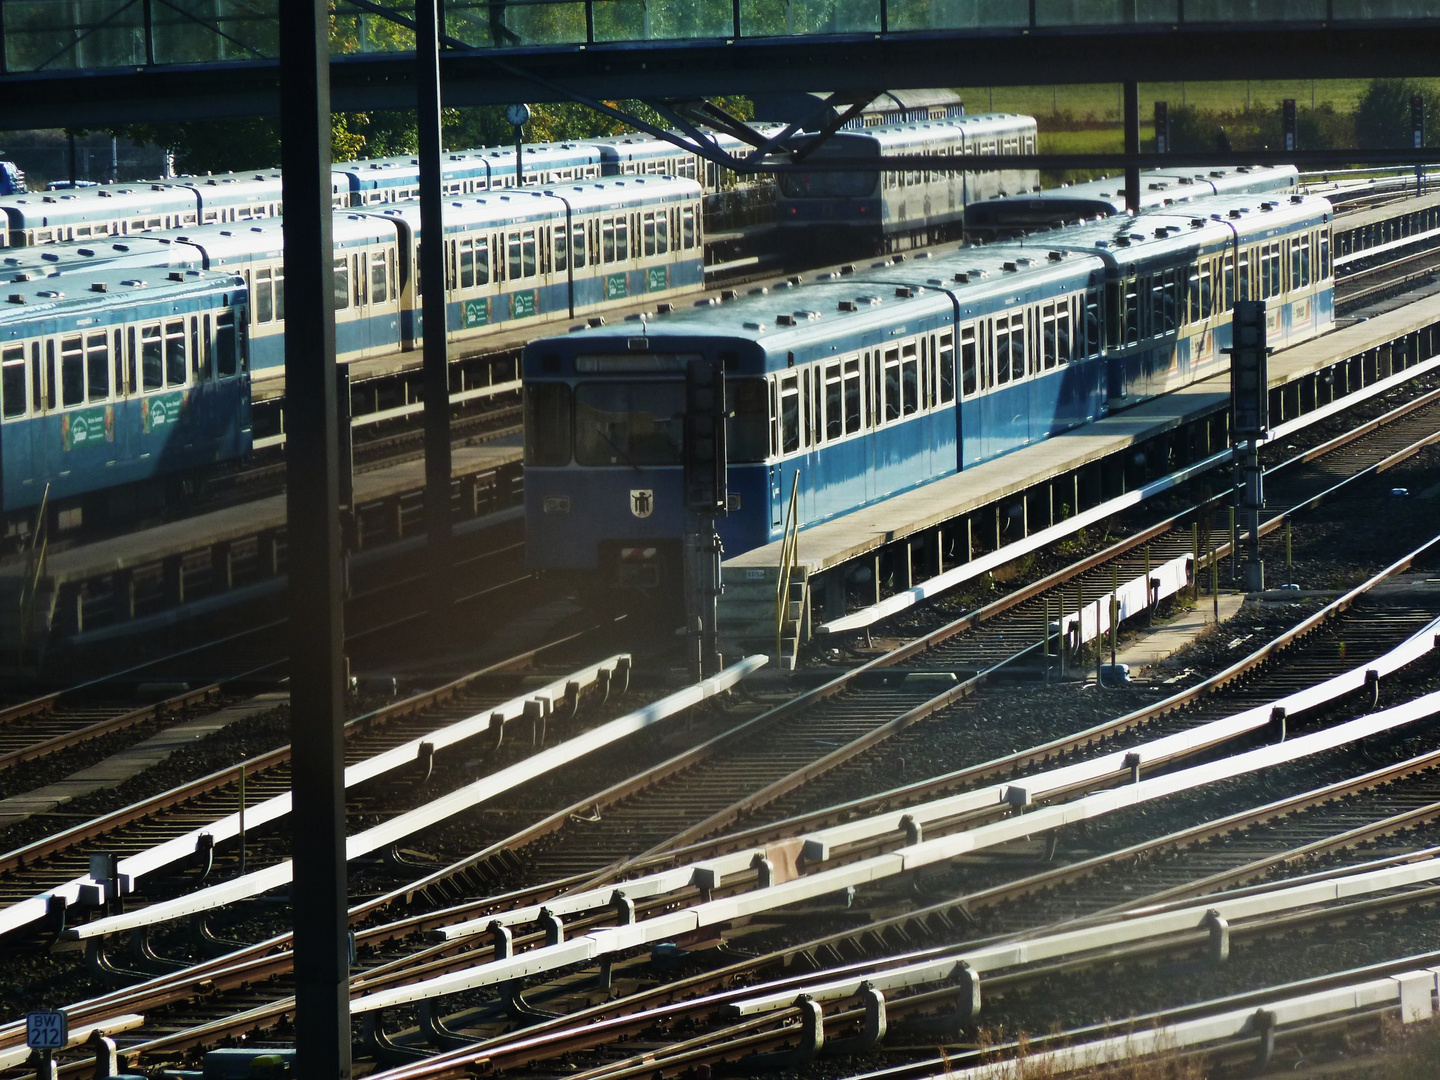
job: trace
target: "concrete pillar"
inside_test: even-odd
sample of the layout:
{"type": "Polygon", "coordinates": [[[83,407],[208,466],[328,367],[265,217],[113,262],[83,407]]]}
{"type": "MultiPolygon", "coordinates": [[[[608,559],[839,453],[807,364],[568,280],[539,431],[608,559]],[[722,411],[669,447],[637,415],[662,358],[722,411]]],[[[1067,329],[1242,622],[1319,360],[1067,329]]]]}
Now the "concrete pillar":
{"type": "Polygon", "coordinates": [[[177,606],[185,602],[183,561],[180,556],[172,556],[163,560],[162,565],[164,600],[167,606],[177,606]]]}

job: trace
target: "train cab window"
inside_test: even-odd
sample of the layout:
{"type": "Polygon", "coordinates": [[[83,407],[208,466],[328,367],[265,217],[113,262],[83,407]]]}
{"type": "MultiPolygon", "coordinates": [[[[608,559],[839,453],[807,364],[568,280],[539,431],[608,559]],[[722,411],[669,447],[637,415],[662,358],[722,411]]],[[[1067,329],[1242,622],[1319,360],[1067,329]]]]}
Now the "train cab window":
{"type": "Polygon", "coordinates": [[[862,422],[862,386],[859,359],[851,359],[844,362],[844,425],[845,435],[854,434],[861,430],[862,422]]]}
{"type": "Polygon", "coordinates": [[[60,339],[60,361],[59,384],[61,388],[61,404],[65,407],[83,404],[85,400],[85,383],[83,338],[79,335],[60,339]]]}
{"type": "Polygon", "coordinates": [[[769,411],[768,406],[768,385],[766,380],[758,378],[727,378],[727,405],[730,411],[727,421],[727,437],[726,448],[728,461],[738,463],[756,463],[764,461],[768,448],[769,411]]]}
{"type": "Polygon", "coordinates": [[[781,454],[796,453],[800,448],[800,396],[798,375],[787,375],[780,380],[780,400],[781,454]]]}
{"type": "Polygon", "coordinates": [[[268,269],[257,269],[254,274],[254,282],[252,290],[257,323],[268,323],[275,320],[273,270],[268,269]]]}
{"type": "Polygon", "coordinates": [[[902,415],[903,397],[901,367],[898,348],[889,348],[884,353],[883,383],[884,395],[884,419],[888,422],[900,419],[902,415]]]}
{"type": "Polygon", "coordinates": [[[25,415],[27,407],[26,372],[25,352],[23,345],[5,346],[0,353],[0,413],[6,420],[25,415]]]}
{"type": "Polygon", "coordinates": [[[583,466],[608,466],[673,465],[681,462],[685,392],[683,380],[671,380],[662,382],[590,382],[577,385],[574,394],[574,426],[575,460],[583,466]]]}
{"type": "Polygon", "coordinates": [[[88,333],[86,343],[87,398],[90,403],[104,402],[108,400],[110,395],[110,371],[109,338],[108,332],[102,330],[88,333]]]}
{"type": "Polygon", "coordinates": [[[525,420],[525,464],[539,466],[559,466],[568,464],[571,458],[571,430],[572,408],[570,388],[563,383],[527,383],[524,388],[525,420]]]}
{"type": "Polygon", "coordinates": [[[688,206],[681,209],[681,231],[683,247],[688,250],[696,247],[696,214],[693,206],[688,206]]]}
{"type": "Polygon", "coordinates": [[[349,268],[349,262],[344,256],[333,260],[333,293],[334,307],[337,311],[347,309],[350,305],[349,268]]]}
{"type": "Polygon", "coordinates": [[[385,303],[388,297],[388,274],[385,250],[370,252],[370,278],[372,303],[385,303]]]}
{"type": "Polygon", "coordinates": [[[961,391],[964,396],[974,395],[978,391],[977,354],[975,330],[973,326],[961,328],[961,391]]]}
{"type": "Polygon", "coordinates": [[[842,365],[838,362],[832,362],[825,365],[824,378],[824,430],[827,441],[842,438],[844,431],[842,365]]]}
{"type": "Polygon", "coordinates": [[[185,325],[183,320],[173,320],[165,324],[165,378],[167,387],[184,386],[187,380],[187,366],[185,325]]]}
{"type": "Polygon", "coordinates": [[[903,398],[902,411],[904,416],[909,416],[917,412],[921,403],[921,382],[916,343],[911,343],[902,347],[902,388],[903,398]]]}
{"type": "Polygon", "coordinates": [[[214,351],[218,376],[223,378],[235,376],[237,369],[237,348],[234,311],[225,310],[217,316],[215,326],[214,351]]]}

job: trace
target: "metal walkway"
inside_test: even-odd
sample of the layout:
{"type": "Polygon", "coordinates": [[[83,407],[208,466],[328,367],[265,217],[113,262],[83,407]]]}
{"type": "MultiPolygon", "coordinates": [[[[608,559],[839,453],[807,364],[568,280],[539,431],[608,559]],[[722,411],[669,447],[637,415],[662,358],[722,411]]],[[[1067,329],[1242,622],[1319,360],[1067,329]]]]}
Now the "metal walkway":
{"type": "MultiPolygon", "coordinates": [[[[558,98],[557,87],[598,97],[676,97],[744,91],[1094,81],[1099,70],[1115,81],[1440,74],[1440,0],[444,0],[446,98],[451,105],[558,98]]],[[[19,127],[62,120],[83,123],[205,115],[249,115],[278,111],[278,0],[6,0],[0,7],[0,85],[7,101],[0,127],[19,127]]],[[[340,0],[332,17],[333,84],[337,108],[413,107],[413,3],[340,0]]]]}

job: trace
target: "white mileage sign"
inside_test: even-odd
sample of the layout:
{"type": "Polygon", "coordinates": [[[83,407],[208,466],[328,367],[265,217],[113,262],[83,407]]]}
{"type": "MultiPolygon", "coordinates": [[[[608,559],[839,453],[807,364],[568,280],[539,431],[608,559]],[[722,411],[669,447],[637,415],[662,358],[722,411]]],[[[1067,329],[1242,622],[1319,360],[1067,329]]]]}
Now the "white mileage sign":
{"type": "Polygon", "coordinates": [[[68,1042],[68,1015],[62,1010],[38,1010],[27,1013],[27,1044],[29,1048],[39,1050],[54,1050],[64,1048],[68,1042]]]}

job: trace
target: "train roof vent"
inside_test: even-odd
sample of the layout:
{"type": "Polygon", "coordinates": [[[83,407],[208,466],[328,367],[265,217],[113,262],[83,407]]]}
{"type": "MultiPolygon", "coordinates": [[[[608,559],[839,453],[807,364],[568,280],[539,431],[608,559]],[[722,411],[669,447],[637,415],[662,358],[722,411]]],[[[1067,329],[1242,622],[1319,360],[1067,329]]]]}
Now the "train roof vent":
{"type": "Polygon", "coordinates": [[[669,314],[675,310],[673,303],[667,302],[662,302],[657,305],[657,314],[669,314]]]}
{"type": "Polygon", "coordinates": [[[795,325],[795,320],[794,316],[787,314],[780,314],[776,316],[775,321],[777,326],[791,326],[795,325]]]}
{"type": "Polygon", "coordinates": [[[1002,269],[1006,272],[1017,272],[1019,268],[1018,261],[1007,261],[1002,264],[1002,269]]]}
{"type": "Polygon", "coordinates": [[[733,289],[726,289],[721,291],[721,301],[728,301],[736,299],[739,294],[737,290],[733,289]]]}
{"type": "Polygon", "coordinates": [[[1225,176],[1225,171],[1221,169],[1210,170],[1209,177],[1218,178],[1225,176]]]}
{"type": "Polygon", "coordinates": [[[1069,257],[1069,252],[1058,250],[1052,250],[1048,252],[1048,259],[1052,262],[1059,262],[1069,257]]]}
{"type": "Polygon", "coordinates": [[[742,324],[743,328],[755,331],[762,331],[766,328],[763,323],[755,321],[747,321],[742,324]]]}
{"type": "Polygon", "coordinates": [[[880,297],[874,296],[861,296],[857,298],[857,303],[864,306],[874,307],[879,305],[883,302],[880,297]]]}
{"type": "Polygon", "coordinates": [[[1195,181],[1192,177],[1181,177],[1178,182],[1182,185],[1193,185],[1195,181]]]}
{"type": "Polygon", "coordinates": [[[1304,196],[1293,193],[1290,197],[1291,204],[1300,204],[1304,202],[1304,196]]]}
{"type": "Polygon", "coordinates": [[[924,251],[916,254],[914,257],[918,260],[927,260],[932,257],[932,253],[928,251],[924,251]]]}
{"type": "Polygon", "coordinates": [[[46,195],[42,197],[42,202],[47,203],[53,203],[57,201],[55,197],[46,195]]]}
{"type": "Polygon", "coordinates": [[[714,298],[706,298],[695,301],[693,306],[698,308],[703,307],[717,306],[719,301],[714,298]]]}
{"type": "Polygon", "coordinates": [[[184,281],[184,276],[183,272],[173,271],[168,275],[169,281],[184,281]]]}
{"type": "Polygon", "coordinates": [[[1151,182],[1148,186],[1148,190],[1155,191],[1163,190],[1170,185],[1167,184],[1163,184],[1159,182],[1151,182]]]}
{"type": "Polygon", "coordinates": [[[972,276],[971,272],[962,271],[954,273],[953,278],[954,282],[963,284],[969,282],[972,276]]]}
{"type": "Polygon", "coordinates": [[[805,309],[795,311],[793,314],[797,321],[815,321],[821,318],[821,313],[814,310],[805,309]]]}
{"type": "Polygon", "coordinates": [[[8,296],[7,301],[12,304],[23,304],[26,302],[23,294],[17,293],[13,293],[8,296]]]}
{"type": "Polygon", "coordinates": [[[11,279],[15,283],[21,283],[33,280],[33,275],[26,272],[22,272],[17,274],[11,279]]]}
{"type": "Polygon", "coordinates": [[[1269,212],[1276,208],[1277,203],[1267,201],[1260,204],[1262,211],[1269,212]]]}
{"type": "Polygon", "coordinates": [[[855,273],[855,268],[854,264],[847,264],[842,265],[839,271],[841,275],[849,275],[855,273]]]}
{"type": "Polygon", "coordinates": [[[1239,208],[1234,208],[1229,211],[1229,217],[1232,219],[1238,219],[1243,215],[1243,210],[1239,208]]]}
{"type": "Polygon", "coordinates": [[[1252,167],[1248,166],[1240,166],[1235,170],[1239,173],[1244,174],[1248,174],[1253,171],[1252,167]]]}
{"type": "Polygon", "coordinates": [[[841,312],[854,312],[858,310],[858,306],[856,302],[852,300],[842,300],[838,302],[837,310],[841,312]]]}
{"type": "Polygon", "coordinates": [[[65,297],[63,291],[55,290],[43,290],[36,293],[40,297],[50,299],[59,299],[65,297]]]}
{"type": "Polygon", "coordinates": [[[885,260],[879,260],[871,263],[871,268],[886,268],[892,266],[893,262],[887,259],[885,260]]]}
{"type": "Polygon", "coordinates": [[[87,248],[80,248],[76,250],[79,255],[87,257],[93,257],[95,253],[93,249],[87,248]]]}
{"type": "Polygon", "coordinates": [[[587,321],[588,326],[592,328],[596,328],[604,326],[606,322],[605,316],[591,316],[587,321]]]}
{"type": "Polygon", "coordinates": [[[1160,239],[1166,239],[1169,235],[1169,228],[1162,226],[1155,229],[1155,238],[1160,239]]]}
{"type": "Polygon", "coordinates": [[[793,286],[797,286],[801,284],[804,279],[798,275],[794,275],[787,279],[789,285],[793,286]]]}
{"type": "MultiPolygon", "coordinates": [[[[107,198],[112,196],[112,192],[102,189],[96,191],[97,197],[107,198]]],[[[151,190],[160,190],[159,185],[153,185],[151,190]]]]}
{"type": "Polygon", "coordinates": [[[1116,247],[1129,247],[1131,242],[1129,235],[1120,235],[1115,238],[1114,243],[1116,247]]]}
{"type": "Polygon", "coordinates": [[[128,287],[142,287],[147,283],[140,279],[126,279],[121,281],[121,284],[128,287]]]}
{"type": "Polygon", "coordinates": [[[1192,218],[1189,225],[1193,228],[1201,228],[1205,226],[1206,222],[1205,218],[1192,218]]]}
{"type": "Polygon", "coordinates": [[[927,278],[927,284],[936,287],[943,286],[944,282],[941,278],[927,278]]]}
{"type": "Polygon", "coordinates": [[[108,284],[103,282],[92,282],[90,286],[90,291],[98,293],[104,293],[108,292],[108,284]]]}
{"type": "Polygon", "coordinates": [[[769,294],[769,288],[765,286],[757,286],[748,290],[748,295],[761,296],[769,294]]]}
{"type": "Polygon", "coordinates": [[[915,294],[914,290],[908,287],[902,287],[895,288],[895,296],[898,298],[912,298],[915,294]]]}

